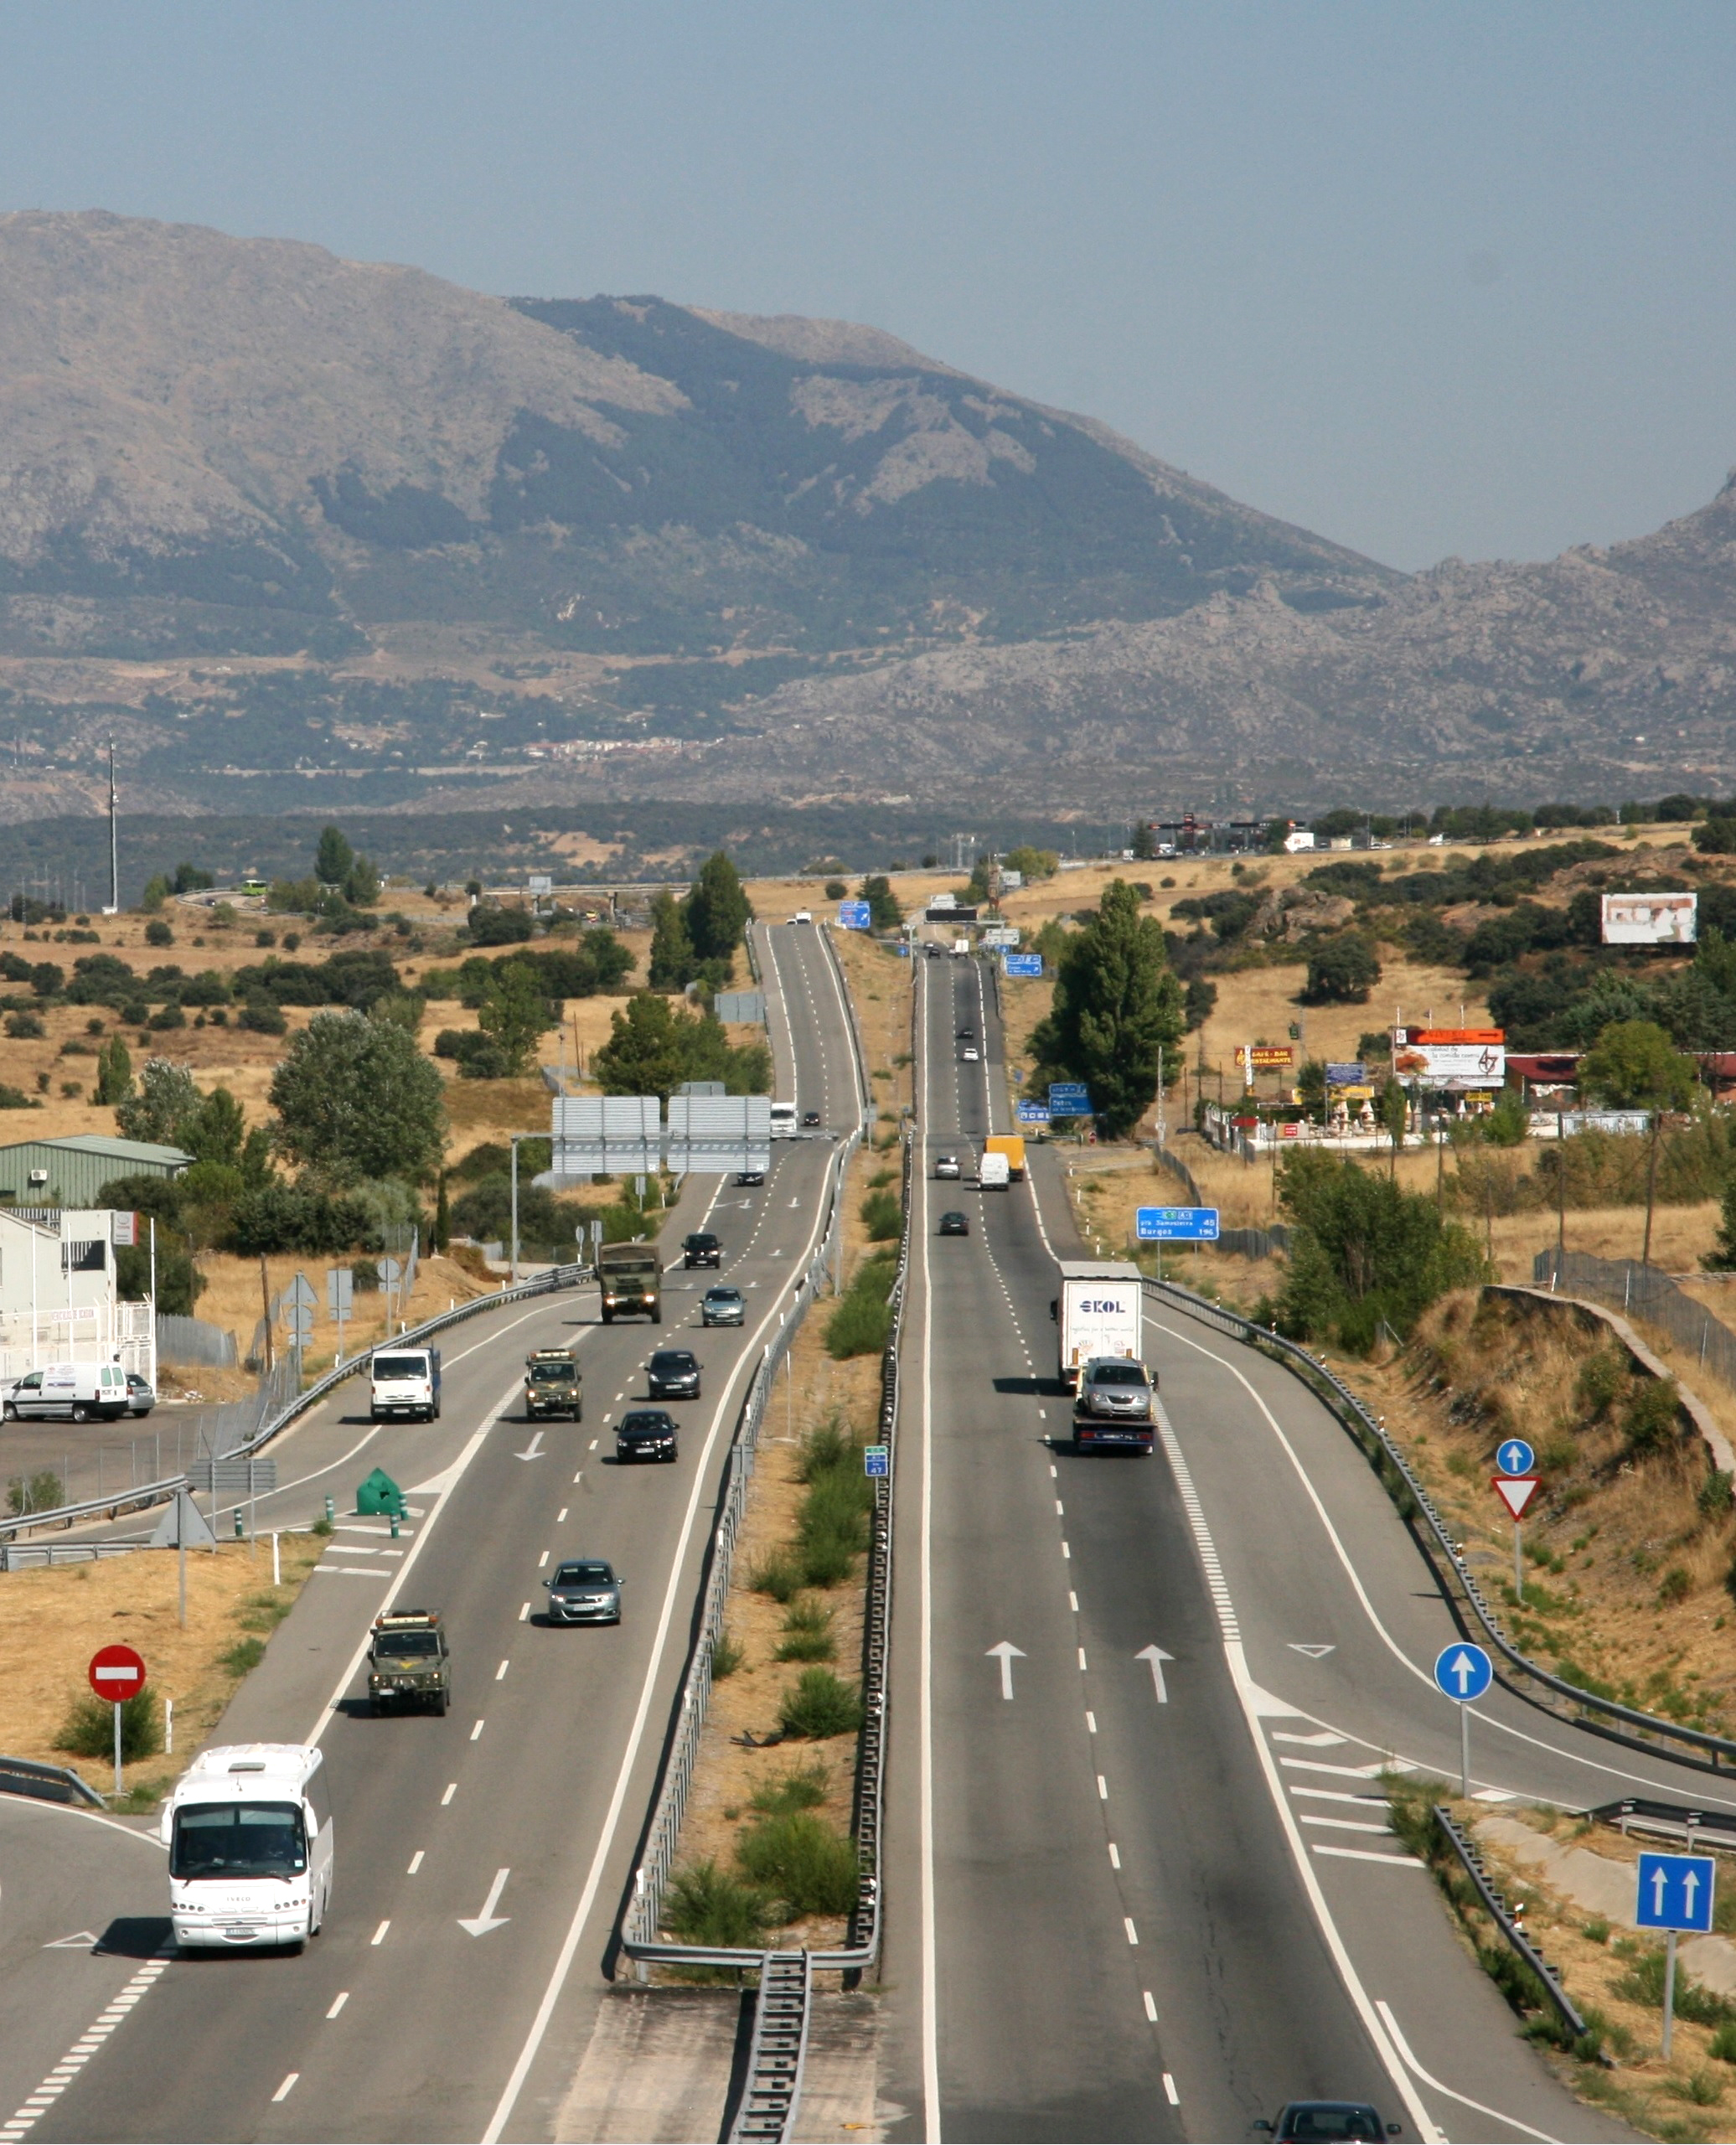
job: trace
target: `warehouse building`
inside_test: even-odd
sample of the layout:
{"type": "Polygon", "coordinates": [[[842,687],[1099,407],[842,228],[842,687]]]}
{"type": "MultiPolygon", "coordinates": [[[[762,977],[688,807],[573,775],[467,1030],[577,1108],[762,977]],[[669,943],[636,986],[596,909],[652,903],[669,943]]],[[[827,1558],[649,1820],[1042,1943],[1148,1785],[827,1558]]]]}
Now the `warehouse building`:
{"type": "Polygon", "coordinates": [[[96,1135],[23,1141],[0,1147],[0,1202],[34,1209],[96,1209],[102,1186],[116,1178],[140,1175],[175,1178],[189,1166],[194,1157],[174,1147],[96,1135]]]}

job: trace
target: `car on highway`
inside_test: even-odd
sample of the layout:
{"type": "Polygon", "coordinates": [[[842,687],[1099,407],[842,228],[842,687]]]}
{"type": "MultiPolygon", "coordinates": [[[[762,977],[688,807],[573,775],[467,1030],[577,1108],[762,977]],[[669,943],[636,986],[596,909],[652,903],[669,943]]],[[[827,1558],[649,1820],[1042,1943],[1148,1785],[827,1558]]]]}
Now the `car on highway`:
{"type": "Polygon", "coordinates": [[[1100,1418],[1120,1418],[1149,1421],[1153,1414],[1157,1382],[1137,1358],[1108,1357],[1090,1359],[1081,1367],[1076,1405],[1080,1414],[1100,1418]]]}
{"type": "Polygon", "coordinates": [[[803,1114],[802,1122],[804,1128],[819,1128],[821,1124],[821,1114],[818,1110],[809,1109],[803,1114]]]}
{"type": "Polygon", "coordinates": [[[679,1457],[678,1433],[674,1419],[664,1410],[633,1409],[623,1416],[616,1431],[616,1455],[618,1461],[654,1460],[673,1462],[679,1457]]]}
{"type": "Polygon", "coordinates": [[[701,1367],[691,1351],[681,1348],[659,1349],[651,1355],[647,1367],[648,1397],[653,1399],[700,1398],[701,1367]]]}
{"type": "Polygon", "coordinates": [[[707,1290],[701,1301],[700,1314],[702,1326],[708,1326],[732,1325],[739,1326],[745,1323],[746,1300],[739,1290],[727,1285],[717,1285],[707,1290]]]}
{"type": "Polygon", "coordinates": [[[937,1158],[934,1174],[938,1180],[958,1180],[961,1176],[961,1169],[958,1156],[951,1154],[943,1154],[937,1158]]]}
{"type": "Polygon", "coordinates": [[[695,1232],[685,1236],[683,1244],[683,1264],[685,1269],[719,1268],[721,1263],[722,1248],[719,1238],[710,1232],[695,1232]]]}
{"type": "Polygon", "coordinates": [[[938,959],[941,957],[941,950],[938,944],[929,941],[924,944],[923,950],[926,959],[938,959]]]}
{"type": "Polygon", "coordinates": [[[967,1046],[962,1052],[962,1059],[964,1062],[971,1063],[979,1062],[979,1052],[974,1046],[967,1046]]]}
{"type": "Polygon", "coordinates": [[[452,1694],[451,1652],[439,1612],[418,1610],[384,1613],[375,1619],[369,1636],[368,1688],[373,1711],[380,1715],[397,1706],[408,1705],[442,1714],[450,1711],[452,1694]]]}
{"type": "Polygon", "coordinates": [[[812,925],[813,918],[811,912],[804,908],[798,910],[791,915],[789,921],[792,925],[812,925]]]}
{"type": "Polygon", "coordinates": [[[736,1175],[735,1182],[738,1187],[751,1187],[762,1186],[766,1180],[766,1172],[762,1170],[751,1169],[741,1171],[736,1175]]]}
{"type": "Polygon", "coordinates": [[[939,1218],[938,1233],[942,1236],[968,1236],[969,1233],[969,1219],[964,1212],[955,1210],[949,1210],[942,1213],[939,1218]]]}
{"type": "Polygon", "coordinates": [[[548,1615],[550,1623],[618,1623],[621,1619],[621,1590],[623,1582],[605,1559],[579,1559],[562,1562],[543,1584],[548,1595],[548,1615]]]}
{"type": "Polygon", "coordinates": [[[959,1040],[974,1040],[975,1036],[975,1031],[974,1024],[967,1024],[959,1027],[956,1031],[956,1038],[959,1040]]]}
{"type": "Polygon", "coordinates": [[[1402,2126],[1396,2122],[1384,2122],[1371,2104],[1321,2101],[1287,2102],[1274,2121],[1257,2120],[1250,2127],[1254,2132],[1274,2140],[1274,2145],[1299,2145],[1301,2141],[1372,2141],[1401,2136],[1402,2126]]]}
{"type": "Polygon", "coordinates": [[[156,1404],[157,1395],[149,1383],[137,1372],[129,1371],[126,1373],[129,1414],[135,1416],[147,1416],[156,1404]]]}

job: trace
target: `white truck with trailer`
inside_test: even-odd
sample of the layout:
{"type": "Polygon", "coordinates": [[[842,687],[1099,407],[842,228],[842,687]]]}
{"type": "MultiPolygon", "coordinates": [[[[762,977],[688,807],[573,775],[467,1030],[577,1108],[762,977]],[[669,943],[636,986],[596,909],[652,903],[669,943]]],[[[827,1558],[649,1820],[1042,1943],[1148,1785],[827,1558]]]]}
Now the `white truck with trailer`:
{"type": "Polygon", "coordinates": [[[177,1782],[162,1813],[161,1837],[168,1851],[170,1915],[178,1946],[238,1949],[300,1944],[318,1933],[329,1908],[334,1874],[333,1833],[320,1750],[316,1746],[259,1743],[206,1749],[177,1782]]]}
{"type": "Polygon", "coordinates": [[[1142,1277],[1139,1268],[1128,1261],[1059,1261],[1060,1291],[1050,1310],[1057,1324],[1058,1374],[1070,1393],[1077,1390],[1080,1366],[1094,1358],[1119,1357],[1142,1360],[1142,1277]]]}

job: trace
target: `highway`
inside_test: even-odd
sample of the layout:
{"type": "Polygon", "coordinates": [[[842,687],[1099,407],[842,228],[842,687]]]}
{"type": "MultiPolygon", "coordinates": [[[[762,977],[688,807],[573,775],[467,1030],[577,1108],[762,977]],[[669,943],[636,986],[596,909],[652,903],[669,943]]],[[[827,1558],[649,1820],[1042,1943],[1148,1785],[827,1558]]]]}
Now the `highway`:
{"type": "MultiPolygon", "coordinates": [[[[946,959],[918,969],[921,1169],[915,1194],[912,1297],[905,1315],[893,1690],[886,2097],[907,2111],[893,2135],[953,2138],[1233,2138],[1292,2096],[1370,2099],[1409,2137],[1599,2138],[1628,2134],[1567,2096],[1517,2035],[1512,2015],[1454,1936],[1430,1879],[1386,1832],[1376,1774],[1387,1758],[1456,1771],[1457,1716],[1427,1681],[1427,1664],[1454,1633],[1429,1572],[1376,1479],[1326,1412],[1278,1366],[1168,1309],[1148,1318],[1146,1353],[1161,1378],[1165,1432],[1155,1456],[1072,1455],[1055,1361],[1055,1256],[1085,1256],[1070,1223],[1060,1150],[1034,1150],[1031,1185],[979,1193],[969,1150],[1007,1119],[994,995],[979,964],[946,959]],[[934,1155],[959,1152],[967,1184],[935,1181],[934,1155]],[[936,1236],[945,1207],[969,1214],[968,1239],[936,1236]],[[967,1025],[983,1047],[980,1064],[961,1062],[967,1025]]],[[[1703,1800],[1704,1777],[1628,1754],[1501,1698],[1476,1725],[1473,1767],[1491,1800],[1541,1793],[1583,1805],[1650,1780],[1665,1792],[1703,1800]]]]}
{"type": "MultiPolygon", "coordinates": [[[[455,1330],[447,1347],[442,1422],[367,1434],[352,1385],[279,1443],[279,1513],[307,1519],[329,1487],[346,1512],[359,1476],[379,1458],[410,1488],[413,1517],[401,1538],[348,1518],[214,1739],[319,1740],[325,1752],[336,1824],[337,1888],[327,1929],[300,1954],[168,1958],[163,1851],[70,1813],[0,1802],[0,2018],[30,2023],[0,2046],[0,2093],[19,2115],[6,2134],[44,2138],[545,2138],[587,2042],[683,1667],[720,1471],[749,1372],[818,1239],[833,1138],[778,1143],[765,1187],[750,1191],[716,1178],[689,1183],[663,1237],[665,1260],[704,1217],[725,1243],[724,1274],[749,1294],[746,1329],[697,1331],[697,1295],[716,1276],[669,1274],[664,1326],[597,1324],[594,1291],[502,1309],[455,1330]],[[451,1715],[375,1719],[356,1697],[367,1622],[390,1602],[442,1610],[457,1655],[451,1715]],[[649,1350],[679,1336],[695,1346],[706,1372],[703,1399],[679,1405],[683,1446],[674,1467],[617,1467],[608,1426],[643,1389],[649,1350]],[[605,1555],[626,1575],[626,1615],[618,1629],[552,1629],[540,1620],[540,1579],[555,1557],[605,1555]],[[580,1346],[586,1391],[583,1424],[520,1422],[516,1401],[525,1351],[557,1341],[580,1346]],[[131,1957],[44,1950],[44,1927],[103,1933],[131,1957]],[[13,1915],[15,1871],[54,1838],[58,1866],[13,1915]],[[80,2039],[112,1995],[147,1975],[98,2045],[80,2039]]],[[[761,930],[778,1089],[841,1135],[857,1123],[858,1090],[841,998],[816,931],[761,930]]]]}

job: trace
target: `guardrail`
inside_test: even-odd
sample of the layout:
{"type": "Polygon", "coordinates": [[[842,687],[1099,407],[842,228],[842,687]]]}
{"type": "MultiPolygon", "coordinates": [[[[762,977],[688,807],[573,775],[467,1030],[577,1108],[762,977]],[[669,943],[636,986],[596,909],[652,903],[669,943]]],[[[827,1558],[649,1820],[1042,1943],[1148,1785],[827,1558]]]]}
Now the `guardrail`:
{"type": "Polygon", "coordinates": [[[1590,2029],[1562,1985],[1558,1971],[1538,1952],[1489,1879],[1474,1843],[1465,1837],[1444,1806],[1436,1806],[1434,1812],[1436,1822],[1479,1894],[1481,1903],[1507,1943],[1534,1975],[1545,1998],[1576,2040],[1583,2039],[1590,2029]]]}
{"type": "Polygon", "coordinates": [[[1736,1852],[1736,1816],[1728,1812],[1702,1811],[1687,1805],[1649,1798],[1629,1797],[1593,1806],[1584,1815],[1620,1830],[1625,1837],[1636,1830],[1669,1838],[1681,1838],[1690,1851],[1697,1844],[1725,1852],[1736,1852]]]}
{"type": "Polygon", "coordinates": [[[1510,1642],[1430,1496],[1400,1449],[1358,1396],[1299,1345],[1175,1284],[1147,1279],[1143,1285],[1146,1297],[1179,1310],[1273,1357],[1300,1377],[1329,1408],[1376,1465],[1384,1486],[1413,1530],[1462,1626],[1470,1619],[1486,1638],[1496,1657],[1496,1675],[1509,1691],[1554,1717],[1633,1748],[1724,1777],[1736,1772],[1736,1741],[1653,1715],[1573,1686],[1532,1661],[1510,1642]]]}
{"type": "MultiPolygon", "coordinates": [[[[709,1698],[711,1655],[725,1621],[733,1556],[770,1380],[793,1336],[798,1321],[824,1283],[834,1232],[841,1228],[844,1184],[852,1152],[865,1135],[859,1127],[840,1151],[828,1228],[798,1289],[797,1310],[763,1357],[738,1420],[711,1548],[706,1597],[647,1842],[622,1925],[621,1947],[643,1973],[653,1964],[759,1969],[766,1955],[759,1949],[668,1943],[659,1938],[663,1901],[673,1867],[709,1698]]],[[[875,1962],[881,1941],[882,1887],[879,1851],[882,1822],[891,1577],[891,1481],[877,1480],[867,1573],[864,1639],[864,1726],[859,1740],[852,1820],[859,1868],[858,1894],[843,1948],[806,1953],[809,1969],[857,1974],[875,1962]]],[[[906,1224],[892,1290],[893,1330],[882,1360],[881,1439],[893,1444],[898,1398],[897,1351],[909,1248],[910,1178],[915,1148],[907,1141],[904,1155],[906,1224]]],[[[860,1075],[865,1075],[858,1040],[852,1035],[860,1075]]]]}
{"type": "Polygon", "coordinates": [[[0,1755],[0,1791],[64,1804],[80,1802],[101,1810],[107,1807],[104,1799],[72,1769],[0,1755]]]}
{"type": "MultiPolygon", "coordinates": [[[[181,1473],[132,1488],[127,1492],[0,1520],[0,1546],[14,1539],[20,1533],[44,1527],[70,1526],[82,1519],[119,1517],[121,1513],[164,1502],[192,1486],[188,1474],[181,1473]]],[[[475,1298],[394,1337],[393,1346],[412,1346],[465,1320],[503,1305],[576,1285],[592,1271],[588,1267],[575,1264],[554,1268],[532,1279],[475,1298]]],[[[317,1379],[270,1418],[252,1437],[223,1454],[225,1459],[241,1459],[256,1452],[297,1417],[344,1381],[364,1370],[370,1357],[364,1352],[317,1379]]]]}
{"type": "Polygon", "coordinates": [[[812,1957],[805,1952],[767,1952],[761,1956],[759,1985],[742,2097],[728,2135],[730,2141],[785,2139],[800,2096],[812,1987],[812,1957]]]}

